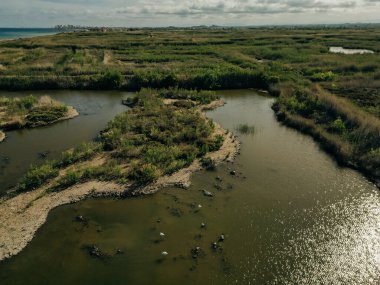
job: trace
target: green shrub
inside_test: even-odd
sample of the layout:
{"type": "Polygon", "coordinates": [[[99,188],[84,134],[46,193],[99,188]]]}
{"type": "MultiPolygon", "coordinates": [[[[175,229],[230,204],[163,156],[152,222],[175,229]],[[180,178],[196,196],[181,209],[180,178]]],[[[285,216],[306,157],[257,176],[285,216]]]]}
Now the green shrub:
{"type": "Polygon", "coordinates": [[[82,180],[89,180],[94,179],[102,181],[114,181],[119,179],[123,177],[123,174],[120,166],[114,161],[110,161],[104,165],[95,167],[88,167],[83,171],[82,180]]]}
{"type": "Polygon", "coordinates": [[[101,144],[94,142],[86,142],[73,149],[63,152],[59,161],[58,161],[54,164],[58,167],[64,167],[75,163],[82,160],[86,160],[92,157],[98,152],[101,150],[101,144]]]}
{"type": "Polygon", "coordinates": [[[50,190],[57,191],[63,190],[72,186],[80,182],[81,180],[81,174],[79,171],[75,170],[69,170],[64,176],[60,177],[56,183],[50,190]]]}
{"type": "Polygon", "coordinates": [[[29,126],[33,126],[43,124],[47,124],[55,121],[65,116],[68,110],[67,106],[61,105],[63,106],[47,107],[38,107],[34,108],[30,111],[26,117],[26,125],[29,126]]]}
{"type": "Polygon", "coordinates": [[[211,158],[207,157],[203,157],[201,160],[202,167],[206,169],[207,170],[214,170],[215,168],[215,163],[211,158]]]}
{"type": "Polygon", "coordinates": [[[98,82],[99,88],[104,89],[108,89],[108,88],[112,89],[116,89],[119,88],[123,81],[123,76],[120,71],[114,70],[110,70],[105,73],[105,74],[101,76],[98,82]]]}
{"type": "Polygon", "coordinates": [[[371,149],[368,154],[371,159],[375,159],[380,160],[380,147],[376,149],[371,149]]]}
{"type": "Polygon", "coordinates": [[[121,133],[120,129],[115,128],[111,128],[101,134],[101,140],[103,144],[103,149],[106,150],[113,150],[117,148],[120,145],[121,141],[121,133]]]}
{"type": "Polygon", "coordinates": [[[38,167],[32,167],[27,173],[17,186],[18,190],[23,192],[33,190],[39,187],[49,180],[50,179],[57,177],[59,173],[57,169],[54,168],[52,164],[48,163],[38,167]]]}
{"type": "Polygon", "coordinates": [[[333,121],[330,125],[330,130],[331,130],[336,133],[341,134],[343,134],[346,130],[346,126],[343,120],[339,117],[337,119],[333,121]]]}
{"type": "Polygon", "coordinates": [[[137,185],[145,185],[155,181],[156,180],[160,177],[162,173],[160,171],[157,167],[151,164],[146,164],[142,165],[137,165],[133,168],[129,174],[129,178],[133,180],[134,180],[137,185]]]}
{"type": "Polygon", "coordinates": [[[331,81],[335,80],[337,76],[331,71],[327,71],[329,72],[321,72],[313,74],[311,78],[314,81],[331,81]]]}
{"type": "Polygon", "coordinates": [[[30,96],[20,98],[18,101],[16,101],[19,108],[21,109],[25,109],[30,110],[34,105],[38,103],[38,99],[35,97],[31,95],[28,95],[30,96]]]}
{"type": "Polygon", "coordinates": [[[210,145],[209,150],[212,151],[216,151],[220,149],[223,144],[224,140],[224,137],[221,135],[216,135],[214,139],[210,145]]]}

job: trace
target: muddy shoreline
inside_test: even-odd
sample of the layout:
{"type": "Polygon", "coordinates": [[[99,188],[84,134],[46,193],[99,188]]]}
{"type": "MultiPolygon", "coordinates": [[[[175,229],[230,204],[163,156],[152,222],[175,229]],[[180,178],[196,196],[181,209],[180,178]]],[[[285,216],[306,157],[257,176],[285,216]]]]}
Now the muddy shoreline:
{"type": "MultiPolygon", "coordinates": [[[[189,167],[182,169],[171,175],[162,177],[152,184],[142,188],[134,189],[127,186],[111,182],[90,181],[85,183],[75,185],[63,191],[59,192],[47,193],[48,185],[34,191],[18,195],[18,196],[0,201],[0,223],[1,227],[0,244],[0,261],[11,257],[22,251],[33,238],[39,228],[45,223],[49,213],[53,209],[62,205],[77,202],[86,198],[95,197],[112,197],[119,198],[124,197],[127,192],[130,194],[132,190],[132,195],[144,195],[153,194],[163,187],[176,186],[186,188],[190,186],[190,179],[192,174],[202,169],[200,161],[196,159],[189,167]]],[[[224,162],[233,161],[240,148],[240,144],[232,133],[227,132],[219,125],[215,123],[215,135],[220,134],[224,136],[224,141],[222,147],[217,151],[207,154],[206,157],[210,157],[217,165],[224,162]]],[[[200,110],[208,110],[225,105],[221,99],[203,107],[200,110]]]]}

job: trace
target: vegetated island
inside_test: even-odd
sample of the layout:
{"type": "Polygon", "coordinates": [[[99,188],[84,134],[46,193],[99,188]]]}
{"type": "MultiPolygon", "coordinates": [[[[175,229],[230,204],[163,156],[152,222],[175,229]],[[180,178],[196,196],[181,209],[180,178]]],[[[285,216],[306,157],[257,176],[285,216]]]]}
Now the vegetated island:
{"type": "Polygon", "coordinates": [[[140,91],[137,96],[123,103],[130,105],[132,109],[117,115],[100,134],[98,141],[88,142],[62,153],[60,159],[49,161],[40,166],[32,168],[19,183],[14,191],[0,201],[0,223],[1,227],[0,244],[0,261],[20,252],[32,239],[36,231],[45,221],[50,210],[60,205],[74,202],[89,197],[109,196],[116,197],[126,197],[153,193],[161,187],[173,185],[187,187],[190,182],[190,175],[203,167],[209,168],[224,161],[233,160],[239,148],[239,143],[231,133],[225,130],[204,115],[203,110],[213,109],[224,104],[212,91],[193,91],[173,89],[152,90],[148,89],[140,91]]]}
{"type": "Polygon", "coordinates": [[[273,107],[279,119],[285,124],[311,135],[342,164],[359,170],[380,187],[380,48],[378,41],[380,30],[379,25],[343,25],[330,27],[322,26],[250,28],[210,27],[139,29],[97,29],[65,33],[49,36],[0,42],[0,89],[15,90],[54,89],[100,89],[137,90],[144,87],[155,88],[179,87],[189,89],[208,89],[258,88],[266,90],[277,99],[273,107]],[[374,53],[362,54],[339,54],[330,52],[330,47],[341,47],[347,50],[365,49],[374,53]]]}
{"type": "Polygon", "coordinates": [[[14,98],[0,97],[0,143],[6,138],[4,131],[7,131],[24,128],[31,128],[48,125],[60,121],[73,118],[79,115],[77,111],[73,108],[55,100],[48,96],[37,97],[30,95],[30,96],[19,98],[14,98]]]}

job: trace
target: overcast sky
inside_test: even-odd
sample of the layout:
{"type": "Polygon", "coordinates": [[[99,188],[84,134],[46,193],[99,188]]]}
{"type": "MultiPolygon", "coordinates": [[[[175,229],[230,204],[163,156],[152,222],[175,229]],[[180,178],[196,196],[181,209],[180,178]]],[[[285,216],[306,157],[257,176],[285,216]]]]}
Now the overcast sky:
{"type": "Polygon", "coordinates": [[[185,0],[141,0],[137,1],[127,0],[0,0],[0,27],[49,27],[59,24],[67,24],[101,26],[164,26],[219,25],[256,25],[279,24],[308,24],[372,22],[380,22],[380,0],[354,0],[350,1],[332,0],[202,0],[189,1],[185,0]]]}

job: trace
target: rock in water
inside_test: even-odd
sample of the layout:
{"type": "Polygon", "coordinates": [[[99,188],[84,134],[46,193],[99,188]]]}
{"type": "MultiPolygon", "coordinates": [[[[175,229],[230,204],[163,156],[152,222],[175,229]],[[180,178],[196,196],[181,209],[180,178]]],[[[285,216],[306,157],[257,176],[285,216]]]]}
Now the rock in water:
{"type": "Polygon", "coordinates": [[[191,250],[191,254],[193,259],[196,259],[202,256],[203,254],[203,253],[200,247],[196,247],[191,250]]]}
{"type": "Polygon", "coordinates": [[[76,217],[76,221],[81,222],[85,222],[85,218],[81,215],[76,217]]]}
{"type": "Polygon", "coordinates": [[[203,194],[208,197],[213,197],[214,196],[211,192],[204,190],[203,189],[203,194]]]}

